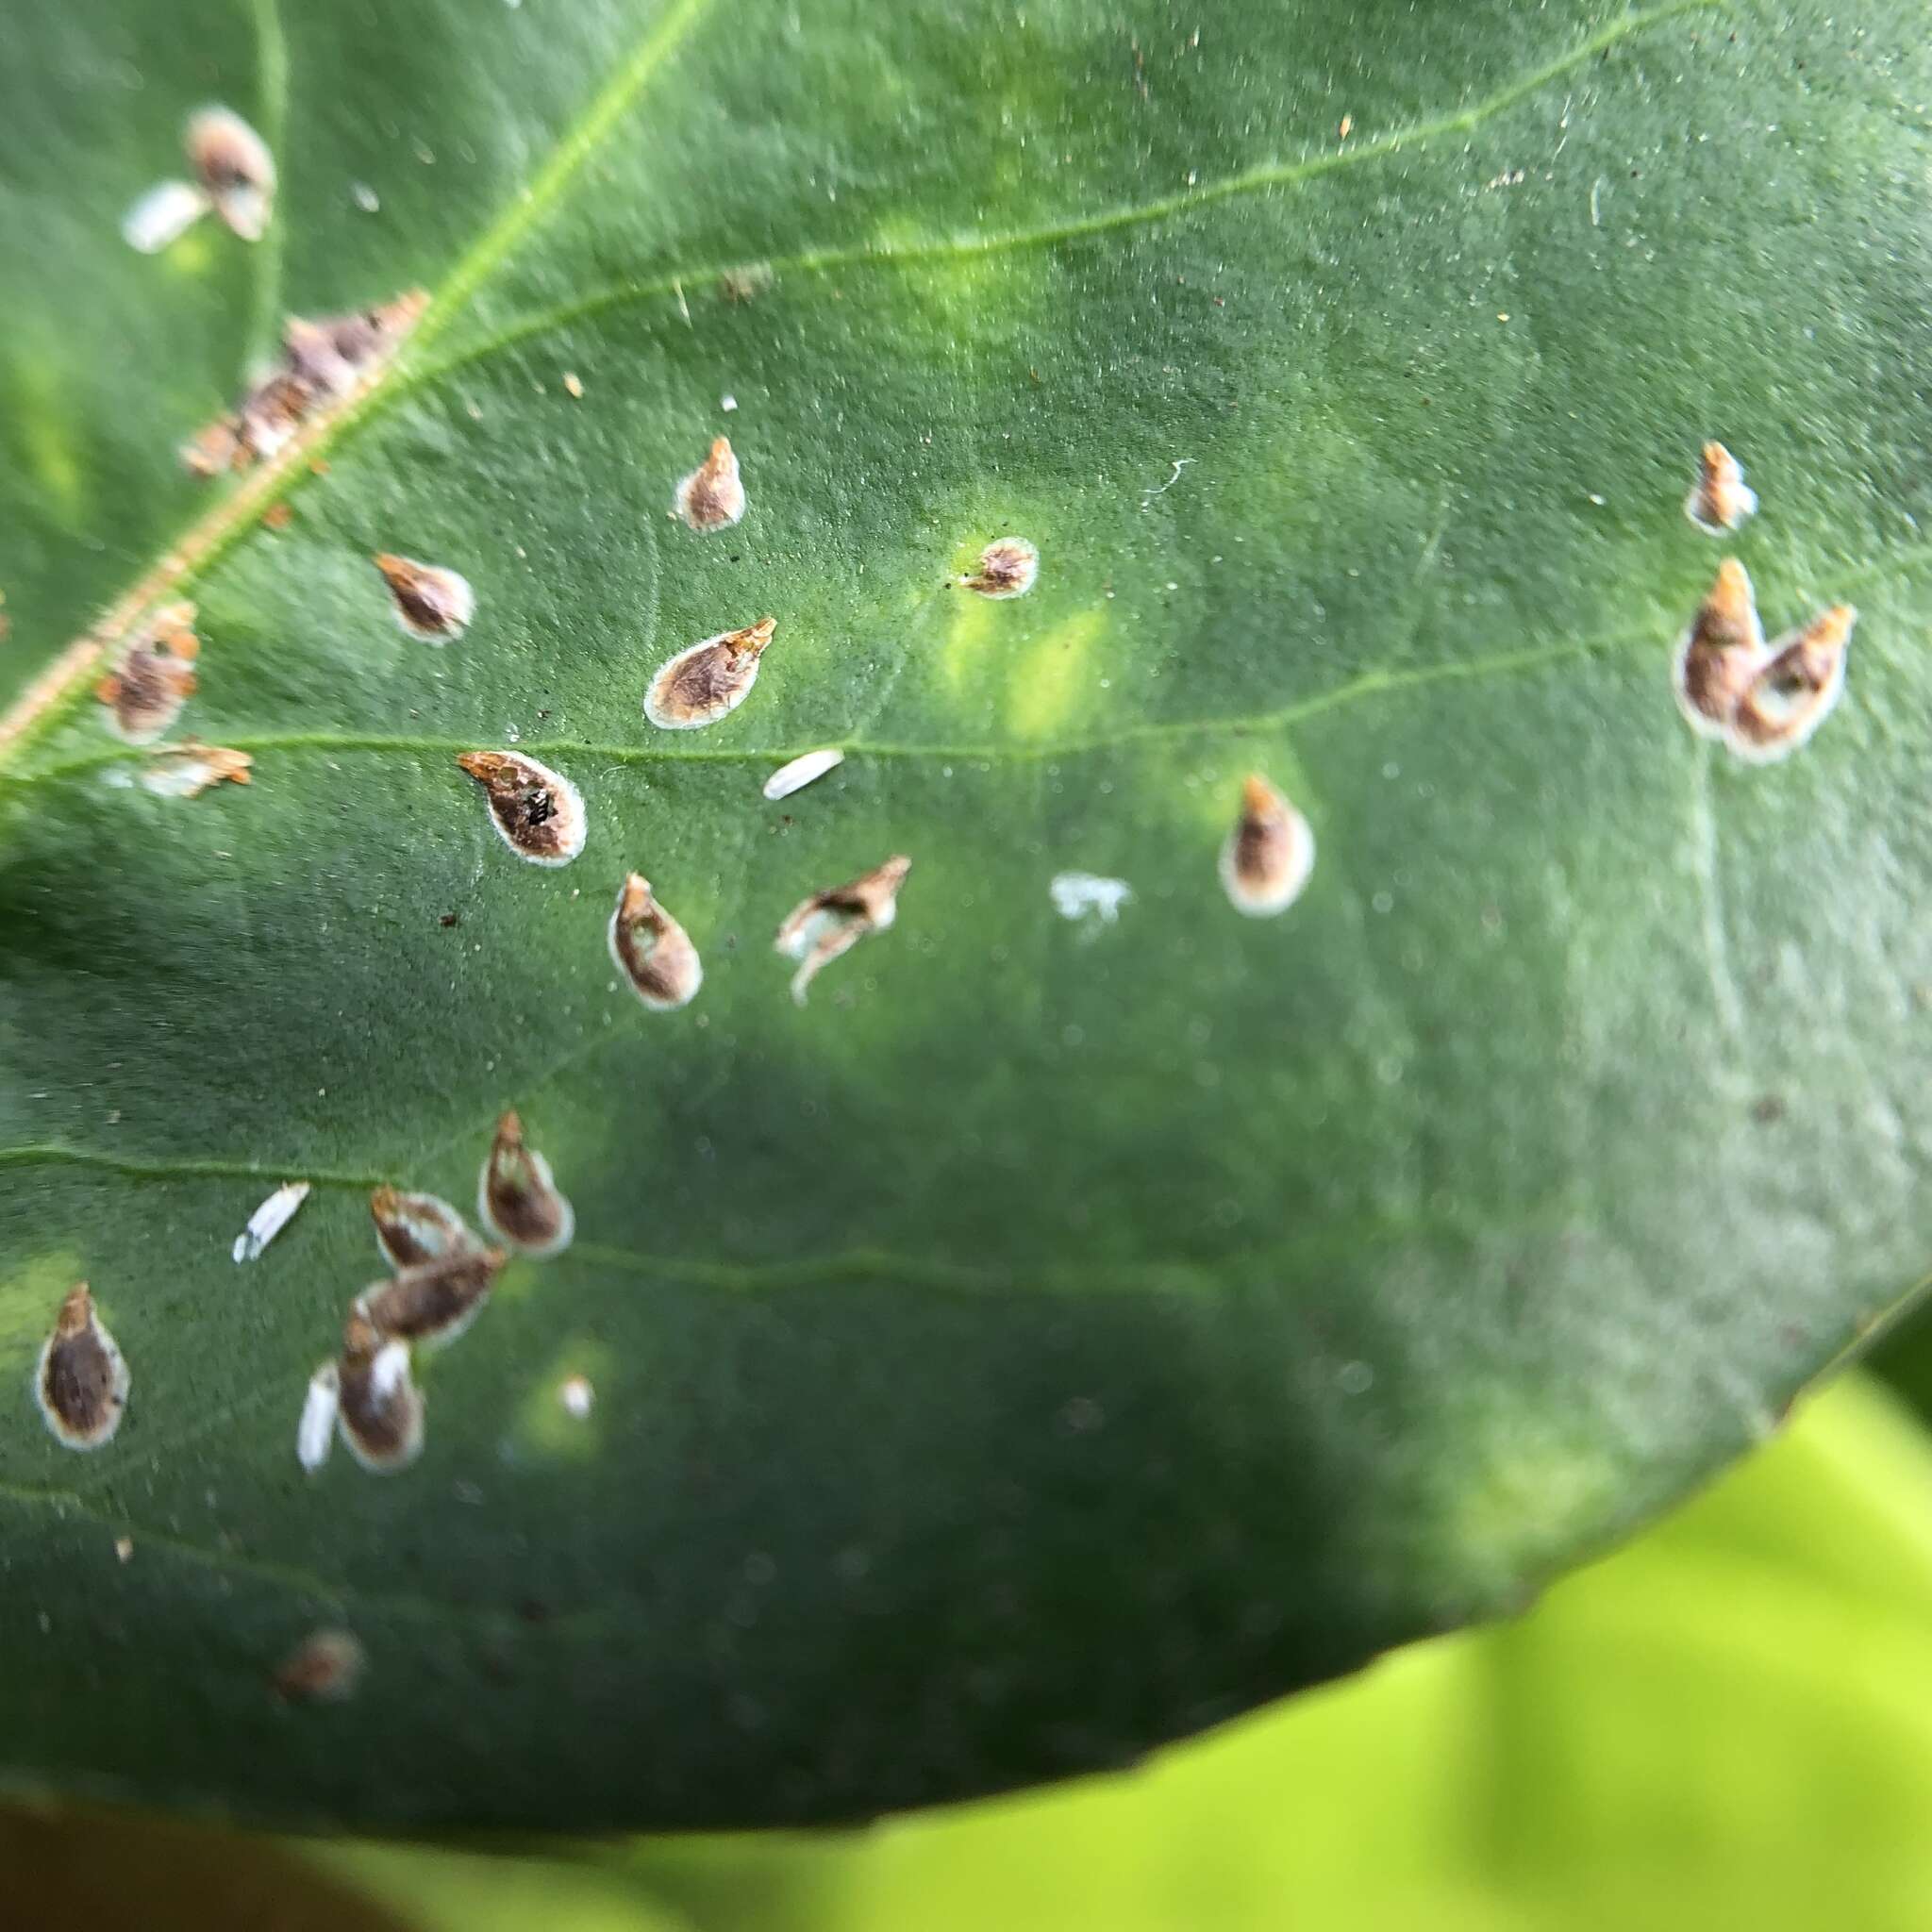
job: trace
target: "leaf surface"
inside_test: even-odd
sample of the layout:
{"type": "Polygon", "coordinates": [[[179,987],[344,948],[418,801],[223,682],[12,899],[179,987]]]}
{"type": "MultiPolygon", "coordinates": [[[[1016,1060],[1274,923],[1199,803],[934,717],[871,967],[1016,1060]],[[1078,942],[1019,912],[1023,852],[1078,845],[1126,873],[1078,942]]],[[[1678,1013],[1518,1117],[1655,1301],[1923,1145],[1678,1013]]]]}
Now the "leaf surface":
{"type": "Polygon", "coordinates": [[[1507,1608],[1768,1432],[1793,1393],[1911,1288],[1928,1253],[1924,809],[1925,123],[1929,57],[1909,8],[1815,5],[1102,8],[406,5],[358,13],[117,7],[17,24],[0,241],[16,306],[1,358],[0,565],[16,711],[0,776],[0,1625],[5,1780],[309,1821],[594,1827],[843,1818],[1112,1763],[1419,1635],[1507,1608]],[[428,1446],[405,1474],[297,1467],[295,1417],[354,1292],[380,1275],[364,1197],[384,1181],[471,1205],[493,1121],[511,1106],[575,1204],[575,1244],[509,1270],[474,1329],[420,1364],[428,1446]],[[1670,695],[1670,647],[1733,552],[1776,630],[1840,598],[1862,608],[1845,701],[1796,758],[1750,770],[1686,730],[1670,695]],[[234,397],[282,313],[332,314],[422,286],[432,304],[402,355],[356,400],[241,481],[195,486],[173,449],[234,397]],[[251,755],[254,781],[182,800],[141,789],[68,641],[172,593],[194,598],[204,647],[181,731],[251,755]],[[178,160],[179,118],[210,95],[250,112],[278,157],[276,220],[252,251],[208,222],[154,259],[121,244],[121,212],[178,160]],[[25,1386],[62,1292],[85,1277],[134,1374],[124,1426],[85,1459],[46,1435],[25,1386]],[[1319,854],[1307,892],[1279,919],[1237,917],[1215,871],[1246,772],[1260,770],[1309,817],[1319,854]],[[584,854],[541,871],[505,849],[458,754],[522,750],[581,788],[584,854]],[[770,936],[794,904],[905,852],[899,915],[792,1002],[770,936]],[[675,650],[771,613],[778,629],[747,701],[698,733],[646,724],[644,683],[675,650]],[[644,873],[705,960],[691,1006],[648,1013],[615,978],[604,929],[627,872],[644,873]],[[460,570],[478,598],[468,633],[438,650],[395,626],[374,552],[460,570]],[[370,1659],[356,1699],[291,1709],[268,1682],[316,1626],[352,1629],[370,1659]],[[1679,511],[1701,441],[1735,448],[1765,507],[1723,547],[1679,511]],[[745,520],[703,537],[668,517],[675,483],[724,433],[743,462],[745,520]],[[995,602],[958,583],[1000,535],[1039,546],[1037,586],[995,602]],[[261,1196],[294,1176],[316,1191],[258,1262],[228,1256],[261,1196]],[[774,766],[824,744],[845,762],[780,805],[759,795],[774,766]],[[1056,909],[1069,872],[1127,882],[1116,920],[1056,909]]]}

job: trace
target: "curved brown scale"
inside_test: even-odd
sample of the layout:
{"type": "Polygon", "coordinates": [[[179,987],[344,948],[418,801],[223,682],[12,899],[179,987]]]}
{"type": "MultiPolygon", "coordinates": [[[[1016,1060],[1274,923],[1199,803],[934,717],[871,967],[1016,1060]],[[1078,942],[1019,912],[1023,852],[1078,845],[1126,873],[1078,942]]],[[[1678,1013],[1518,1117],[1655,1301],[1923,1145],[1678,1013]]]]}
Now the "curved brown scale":
{"type": "Polygon", "coordinates": [[[420,1455],[424,1444],[425,1416],[423,1397],[412,1382],[408,1343],[383,1337],[358,1308],[352,1312],[344,1327],[342,1352],[337,1367],[339,1385],[338,1427],[347,1447],[364,1468],[375,1473],[391,1473],[410,1465],[420,1455]]]}
{"type": "Polygon", "coordinates": [[[438,645],[461,636],[475,615],[475,591],[466,578],[451,570],[391,553],[378,553],[372,558],[391,591],[394,616],[405,634],[438,645]]]}
{"type": "Polygon", "coordinates": [[[734,525],[743,517],[747,505],[739,461],[727,438],[716,437],[701,465],[679,480],[674,498],[674,512],[693,531],[708,533],[734,525]]]}
{"type": "Polygon", "coordinates": [[[295,370],[277,370],[248,392],[235,420],[238,449],[231,466],[244,469],[252,461],[273,458],[290,442],[320,406],[321,395],[315,385],[295,370]]]}
{"type": "Polygon", "coordinates": [[[541,1154],[525,1146],[519,1115],[508,1109],[499,1119],[491,1149],[479,1173],[477,1205],[480,1219],[494,1235],[532,1257],[551,1257],[568,1247],[575,1234],[575,1208],[556,1186],[549,1162],[541,1154]]]}
{"type": "Polygon", "coordinates": [[[259,240],[271,219],[276,178],[275,160],[265,142],[239,114],[224,107],[212,107],[197,111],[188,122],[184,143],[192,166],[223,222],[241,238],[251,242],[259,240]]]}
{"type": "Polygon", "coordinates": [[[1742,468],[1723,443],[1711,440],[1702,446],[1697,480],[1687,496],[1684,507],[1687,518],[1705,534],[1720,537],[1737,528],[1757,509],[1757,496],[1744,482],[1742,468]]]}
{"type": "Polygon", "coordinates": [[[520,857],[538,864],[556,868],[569,863],[583,851],[588,821],[582,798],[571,781],[534,759],[519,754],[483,750],[460,755],[456,762],[485,789],[492,824],[506,844],[520,857]]]}
{"type": "Polygon", "coordinates": [[[1038,549],[1030,541],[1018,537],[1006,537],[991,541],[982,551],[977,571],[961,578],[963,586],[991,599],[1008,599],[1024,594],[1036,581],[1040,560],[1038,549]]]}
{"type": "Polygon", "coordinates": [[[700,957],[682,925],[656,901],[649,884],[640,874],[630,873],[622,889],[606,935],[611,958],[642,1005],[656,1011],[675,1010],[688,1004],[699,991],[703,976],[700,957]]]}
{"type": "Polygon", "coordinates": [[[1273,916],[1286,910],[1300,895],[1311,874],[1315,858],[1315,839],[1307,819],[1267,778],[1253,773],[1244,781],[1241,812],[1220,854],[1220,876],[1229,900],[1238,911],[1252,917],[1273,916]]]}
{"type": "Polygon", "coordinates": [[[442,1345],[460,1337],[480,1312],[508,1257],[503,1250],[472,1245],[400,1269],[390,1281],[372,1286],[355,1302],[356,1310],[384,1339],[442,1345]]]}
{"type": "Polygon", "coordinates": [[[865,937],[891,927],[896,916],[896,897],[912,863],[906,855],[895,855],[874,869],[841,886],[802,900],[782,924],[774,939],[775,950],[801,962],[790,987],[795,1003],[805,1005],[809,986],[817,974],[865,937]]]}
{"type": "Polygon", "coordinates": [[[333,402],[345,399],[362,379],[383,361],[420,317],[427,299],[422,291],[413,291],[384,304],[341,315],[310,319],[290,316],[283,325],[283,369],[313,391],[318,398],[333,402]]]}
{"type": "Polygon", "coordinates": [[[96,684],[96,695],[107,708],[108,730],[127,743],[145,746],[161,737],[172,725],[198,686],[194,665],[199,654],[199,641],[192,628],[196,607],[182,600],[159,608],[133,637],[112,670],[96,684]]]}
{"type": "Polygon", "coordinates": [[[340,351],[329,325],[291,315],[284,323],[282,340],[285,372],[308,387],[315,398],[338,398],[347,394],[357,381],[355,367],[340,351]]]}
{"type": "Polygon", "coordinates": [[[219,418],[180,449],[180,459],[192,473],[208,477],[227,469],[242,470],[279,454],[302,428],[335,412],[376,373],[426,309],[427,294],[418,289],[374,307],[341,316],[313,320],[290,316],[284,325],[280,356],[275,368],[249,388],[235,409],[219,418]]]}
{"type": "Polygon", "coordinates": [[[658,669],[646,691],[642,708],[649,721],[664,729],[693,729],[714,723],[741,705],[756,682],[761,658],[775,632],[775,618],[767,616],[749,627],[716,635],[680,652],[658,669]]]}
{"type": "Polygon", "coordinates": [[[363,1646],[351,1632],[325,1627],[308,1634],[278,1667],[274,1679],[276,1693],[289,1702],[340,1702],[354,1696],[367,1664],[363,1646]]]}
{"type": "Polygon", "coordinates": [[[1787,757],[1809,741],[1837,704],[1843,689],[1848,648],[1857,614],[1853,606],[1832,606],[1771,646],[1770,658],[1748,683],[1734,711],[1725,741],[1738,757],[1753,763],[1769,763],[1787,757]]]}
{"type": "Polygon", "coordinates": [[[457,1210],[445,1201],[432,1194],[402,1191],[387,1184],[371,1191],[370,1208],[379,1251],[395,1269],[407,1269],[478,1244],[457,1210]]]}
{"type": "Polygon", "coordinates": [[[112,1439],[120,1424],[131,1385],[129,1371],[113,1338],[99,1321],[87,1283],[80,1283],[66,1294],[37,1363],[34,1383],[37,1403],[51,1433],[66,1447],[83,1451],[98,1448],[112,1439]]]}
{"type": "Polygon", "coordinates": [[[1722,739],[1741,696],[1765,661],[1765,643],[1750,579],[1741,563],[1725,558],[1710,591],[1680,642],[1674,664],[1674,689],[1681,714],[1700,736],[1722,739]]]}

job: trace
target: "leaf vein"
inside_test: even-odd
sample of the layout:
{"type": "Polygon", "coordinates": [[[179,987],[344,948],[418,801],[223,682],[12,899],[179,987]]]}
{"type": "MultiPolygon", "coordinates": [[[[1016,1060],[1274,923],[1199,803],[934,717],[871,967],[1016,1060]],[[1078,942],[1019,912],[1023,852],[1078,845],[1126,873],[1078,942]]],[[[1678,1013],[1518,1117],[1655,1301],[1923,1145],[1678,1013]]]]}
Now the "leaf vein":
{"type": "MultiPolygon", "coordinates": [[[[1130,227],[1154,225],[1229,199],[1274,191],[1381,159],[1450,133],[1468,132],[1624,40],[1680,14],[1721,7],[1726,0],[1668,0],[1668,4],[1624,15],[1566,53],[1519,76],[1481,101],[1353,145],[1252,166],[1224,178],[1140,203],[1050,220],[1031,227],[999,233],[936,236],[894,245],[854,244],[819,246],[761,263],[773,273],[819,275],[845,268],[922,264],[978,258],[1085,241],[1130,227]]],[[[630,279],[503,325],[497,331],[435,363],[411,368],[391,391],[391,401],[516,345],[616,308],[713,282],[740,262],[677,268],[647,279],[630,279]]]]}

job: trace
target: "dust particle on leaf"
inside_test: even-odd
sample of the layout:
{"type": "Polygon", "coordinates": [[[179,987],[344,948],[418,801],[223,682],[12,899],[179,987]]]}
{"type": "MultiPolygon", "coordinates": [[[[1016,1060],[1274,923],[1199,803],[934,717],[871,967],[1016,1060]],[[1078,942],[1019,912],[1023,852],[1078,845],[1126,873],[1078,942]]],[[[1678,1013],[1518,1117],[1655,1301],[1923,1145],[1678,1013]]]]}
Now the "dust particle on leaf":
{"type": "Polygon", "coordinates": [[[703,462],[678,481],[674,499],[674,512],[691,529],[705,534],[735,525],[744,515],[747,502],[739,461],[727,438],[721,436],[714,439],[703,462]]]}
{"type": "Polygon", "coordinates": [[[504,842],[521,858],[546,867],[559,867],[573,861],[584,848],[588,819],[581,795],[569,780],[530,757],[492,750],[480,750],[458,756],[458,764],[484,788],[491,823],[504,842]]]}
{"type": "Polygon", "coordinates": [[[703,974],[699,955],[682,925],[657,902],[649,883],[638,873],[630,873],[622,888],[606,935],[612,959],[640,1001],[651,1010],[669,1011],[687,1006],[700,989],[703,974]]]}
{"type": "Polygon", "coordinates": [[[1251,917],[1272,916],[1286,910],[1298,898],[1311,874],[1315,858],[1314,835],[1305,816],[1266,778],[1256,773],[1244,780],[1241,809],[1221,853],[1220,874],[1228,898],[1237,910],[1251,917]]]}
{"type": "Polygon", "coordinates": [[[1021,537],[1003,537],[989,543],[981,553],[976,571],[962,577],[962,586],[991,599],[1008,599],[1023,595],[1034,586],[1039,569],[1039,553],[1034,543],[1021,537]]]}
{"type": "Polygon", "coordinates": [[[1765,660],[1764,638],[1748,573],[1735,558],[1724,559],[1714,583],[1678,645],[1674,663],[1674,688],[1680,711],[1692,729],[1707,738],[1724,738],[1742,694],[1765,660]]]}
{"type": "Polygon", "coordinates": [[[388,587],[396,622],[408,636],[440,645],[461,636],[475,616],[475,591],[466,578],[454,571],[391,553],[377,553],[373,560],[388,587]]]}
{"type": "Polygon", "coordinates": [[[1099,924],[1109,925],[1118,924],[1121,908],[1134,897],[1126,880],[1076,871],[1057,874],[1049,883],[1050,897],[1057,912],[1067,921],[1080,922],[1094,914],[1099,924]]]}
{"type": "Polygon", "coordinates": [[[895,855],[874,869],[841,886],[809,896],[793,908],[777,931],[774,946],[782,954],[800,962],[790,986],[795,1003],[805,1005],[811,981],[825,967],[868,935],[887,930],[896,919],[896,897],[912,863],[908,856],[895,855]]]}
{"type": "Polygon", "coordinates": [[[64,1298],[36,1364],[33,1391],[44,1421],[56,1440],[70,1449],[89,1452],[111,1441],[120,1424],[131,1386],[129,1371],[116,1342],[98,1317],[88,1285],[77,1284],[64,1298]]]}
{"type": "Polygon", "coordinates": [[[684,650],[664,663],[654,675],[643,699],[643,712],[650,722],[663,729],[694,729],[712,724],[740,707],[756,683],[761,659],[775,632],[775,619],[768,616],[748,627],[718,634],[684,650]]]}
{"type": "Polygon", "coordinates": [[[568,1247],[575,1234],[575,1208],[556,1185],[549,1161],[525,1142],[520,1116],[511,1108],[501,1116],[478,1178],[477,1208],[482,1224],[500,1239],[530,1257],[541,1258],[556,1255],[568,1247]]]}

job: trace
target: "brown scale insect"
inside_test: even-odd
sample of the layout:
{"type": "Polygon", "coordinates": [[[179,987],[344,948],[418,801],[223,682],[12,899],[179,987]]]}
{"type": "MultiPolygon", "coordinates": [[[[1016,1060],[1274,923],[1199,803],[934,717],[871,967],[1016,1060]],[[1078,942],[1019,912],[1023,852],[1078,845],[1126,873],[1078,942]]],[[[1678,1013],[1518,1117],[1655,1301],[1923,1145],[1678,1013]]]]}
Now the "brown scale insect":
{"type": "Polygon", "coordinates": [[[670,1011],[688,1005],[701,988],[702,962],[684,927],[657,902],[648,882],[638,873],[629,874],[621,891],[607,934],[610,956],[641,1002],[652,1010],[670,1011]]]}
{"type": "Polygon", "coordinates": [[[1809,740],[1838,702],[1843,688],[1848,647],[1857,616],[1855,608],[1838,604],[1771,645],[1769,658],[1745,687],[1731,717],[1726,741],[1735,756],[1755,763],[1772,762],[1789,756],[1809,740]]]}
{"type": "Polygon", "coordinates": [[[225,781],[242,785],[252,784],[252,756],[228,747],[207,745],[192,739],[183,743],[156,749],[139,777],[143,788],[157,795],[192,798],[225,781]]]}
{"type": "Polygon", "coordinates": [[[197,111],[188,122],[184,139],[185,149],[197,178],[222,221],[239,237],[251,242],[260,240],[271,217],[277,176],[273,156],[258,133],[238,115],[226,108],[213,107],[197,111]]]}
{"type": "Polygon", "coordinates": [[[896,896],[912,864],[908,856],[894,855],[876,868],[841,886],[807,898],[790,913],[774,938],[775,950],[801,962],[790,985],[793,1000],[802,1007],[816,974],[865,937],[888,929],[896,918],[896,896]]]}
{"type": "Polygon", "coordinates": [[[518,754],[483,750],[460,755],[457,763],[485,789],[492,824],[506,844],[520,857],[539,865],[556,868],[569,863],[583,851],[588,821],[582,798],[571,781],[536,760],[518,754]]]}
{"type": "Polygon", "coordinates": [[[1021,537],[1006,537],[989,543],[981,553],[977,571],[961,578],[963,586],[993,600],[1008,599],[1024,594],[1036,581],[1039,566],[1039,553],[1035,544],[1021,537]]]}
{"type": "Polygon", "coordinates": [[[87,1283],[77,1284],[63,1299],[53,1328],[39,1356],[34,1375],[35,1399],[50,1433],[65,1446],[81,1452],[99,1448],[112,1439],[120,1424],[132,1383],[127,1365],[112,1337],[99,1320],[87,1283]]]}
{"type": "Polygon", "coordinates": [[[372,1286],[357,1298],[355,1308],[383,1339],[442,1345],[459,1337],[479,1314],[508,1257],[503,1250],[470,1244],[399,1270],[391,1280],[372,1286]]]}
{"type": "Polygon", "coordinates": [[[1737,528],[1757,509],[1757,495],[1744,484],[1742,468],[1723,443],[1711,440],[1701,447],[1698,476],[1683,505],[1688,520],[1706,534],[1718,537],[1737,528]]]}
{"type": "Polygon", "coordinates": [[[714,723],[741,705],[757,679],[762,656],[774,638],[776,619],[767,616],[749,627],[716,635],[680,652],[658,669],[646,691],[643,711],[649,722],[664,729],[693,729],[714,723]]]}
{"type": "Polygon", "coordinates": [[[372,308],[315,321],[292,317],[285,323],[281,356],[275,367],[250,389],[235,410],[216,420],[181,449],[181,460],[192,473],[208,477],[225,469],[241,470],[277,455],[305,425],[337,408],[384,362],[424,312],[428,297],[416,290],[372,308]]]}
{"type": "Polygon", "coordinates": [[[438,645],[461,636],[475,616],[475,595],[468,580],[454,571],[391,553],[378,553],[372,559],[390,590],[398,625],[408,635],[438,645]]]}
{"type": "Polygon", "coordinates": [[[1229,900],[1238,911],[1252,917],[1273,916],[1286,910],[1299,896],[1312,872],[1315,857],[1314,836],[1307,820],[1268,779],[1255,773],[1244,779],[1241,808],[1221,854],[1220,875],[1229,900]]]}
{"type": "Polygon", "coordinates": [[[289,1702],[340,1702],[354,1696],[367,1664],[363,1645],[350,1633],[337,1629],[318,1629],[303,1640],[277,1669],[273,1682],[277,1694],[289,1702]]]}
{"type": "Polygon", "coordinates": [[[1725,558],[1709,592],[1681,641],[1674,665],[1674,687],[1681,713],[1695,731],[1705,737],[1723,738],[1743,692],[1765,662],[1765,644],[1751,581],[1741,563],[1725,558]]]}
{"type": "Polygon", "coordinates": [[[173,724],[198,685],[194,667],[200,642],[192,627],[195,614],[194,604],[183,600],[158,609],[132,640],[112,671],[98,681],[95,694],[107,708],[109,730],[129,744],[145,745],[160,738],[173,724]]]}
{"type": "Polygon", "coordinates": [[[437,1196],[422,1193],[407,1193],[386,1184],[372,1191],[370,1206],[379,1251],[394,1268],[403,1269],[431,1261],[462,1248],[477,1245],[457,1209],[437,1196]]]}
{"type": "Polygon", "coordinates": [[[694,531],[708,533],[736,525],[745,513],[747,500],[737,458],[727,438],[721,436],[713,441],[704,463],[679,480],[674,499],[674,512],[694,531]]]}
{"type": "Polygon", "coordinates": [[[406,1467],[420,1456],[424,1441],[425,1411],[423,1398],[411,1378],[408,1342],[382,1336],[359,1308],[352,1311],[344,1328],[342,1352],[337,1365],[338,1425],[347,1446],[364,1469],[386,1474],[406,1467]]]}
{"type": "Polygon", "coordinates": [[[575,1208],[556,1185],[550,1163],[541,1154],[525,1144],[519,1114],[508,1109],[500,1117],[490,1151],[479,1173],[477,1198],[478,1216],[494,1236],[530,1257],[540,1258],[555,1255],[568,1247],[575,1234],[575,1208]]]}

